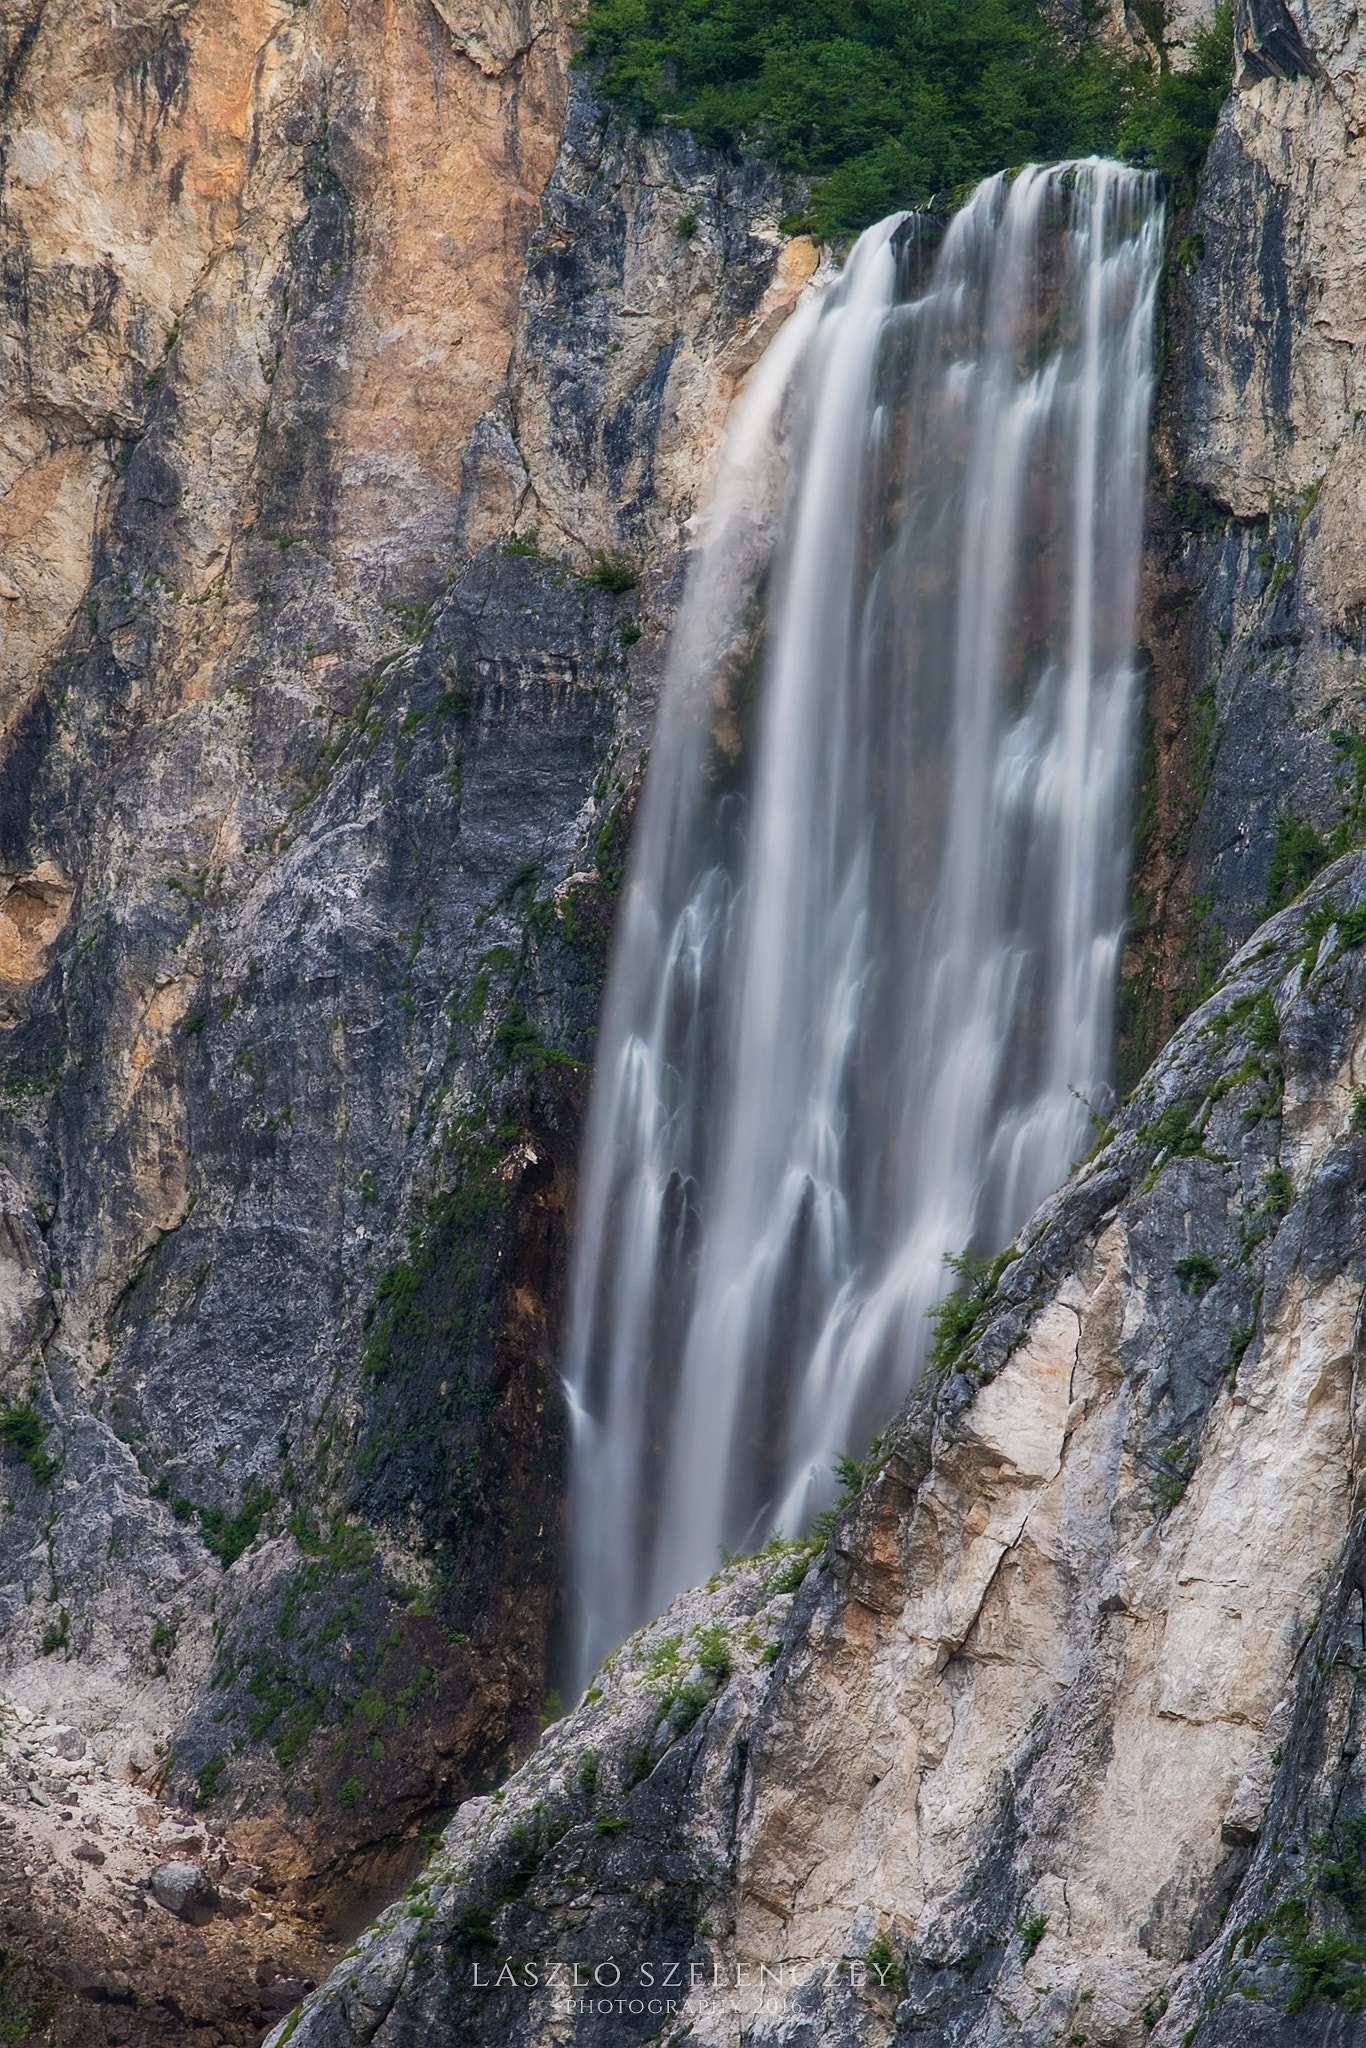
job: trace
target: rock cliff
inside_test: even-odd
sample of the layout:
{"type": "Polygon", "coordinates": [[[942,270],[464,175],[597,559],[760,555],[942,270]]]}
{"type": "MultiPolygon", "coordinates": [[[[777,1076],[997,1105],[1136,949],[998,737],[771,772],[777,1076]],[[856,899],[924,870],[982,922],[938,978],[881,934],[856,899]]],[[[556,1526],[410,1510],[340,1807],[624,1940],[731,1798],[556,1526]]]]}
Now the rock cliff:
{"type": "Polygon", "coordinates": [[[1360,79],[1354,16],[1312,3],[1241,10],[1237,77],[1192,212],[1175,221],[1141,628],[1150,670],[1134,930],[1126,963],[1126,1060],[1136,1088],[1094,1156],[1035,1218],[1003,1267],[965,1304],[959,1340],[877,1450],[866,1482],[816,1556],[799,1548],[737,1564],[625,1647],[499,1795],[467,1804],[418,1882],[302,2009],[290,2037],[313,2048],[426,2040],[1002,2043],[1302,2043],[1366,2039],[1366,1784],[1361,1772],[1360,1346],[1366,1113],[1364,816],[1359,503],[1360,79]]]}
{"type": "Polygon", "coordinates": [[[1193,212],[1175,223],[1141,626],[1151,672],[1124,1054],[1137,1091],[1095,1157],[1032,1223],[945,1370],[895,1425],[830,1540],[735,1565],[622,1650],[572,1717],[553,1720],[564,1421],[553,1361],[577,1140],[612,912],[689,526],[731,394],[816,269],[821,252],[778,231],[792,195],[764,170],[621,129],[568,74],[569,15],[555,3],[24,0],[4,15],[0,669],[0,1637],[0,2025],[66,2042],[257,2041],[277,2017],[294,2042],[716,2040],[1221,2042],[1349,2040],[1366,2000],[1366,1808],[1354,1690],[1366,1647],[1357,1504],[1366,987],[1366,746],[1359,306],[1366,302],[1356,17],[1328,0],[1242,7],[1237,77],[1193,212]],[[339,1949],[415,1877],[347,1960],[339,1949]]]}
{"type": "Polygon", "coordinates": [[[568,81],[566,13],[552,6],[101,6],[70,0],[6,14],[0,747],[0,1142],[3,1158],[0,1878],[3,2025],[75,2039],[255,2039],[422,1860],[434,1826],[531,1748],[554,1671],[565,1418],[552,1362],[578,1128],[611,916],[685,532],[730,393],[817,262],[776,230],[791,197],[769,174],[619,133],[568,81]],[[168,1910],[152,1871],[191,1860],[215,1897],[168,1910]]]}
{"type": "Polygon", "coordinates": [[[1354,194],[1361,167],[1361,80],[1349,14],[1330,4],[1295,10],[1255,5],[1239,13],[1236,87],[1209,151],[1196,208],[1174,223],[1167,303],[1167,359],[1156,431],[1142,630],[1151,666],[1133,930],[1126,967],[1123,1069],[1132,1084],[1176,1021],[1210,985],[1214,971],[1272,908],[1295,893],[1319,864],[1362,837],[1360,390],[1361,216],[1354,194]]]}

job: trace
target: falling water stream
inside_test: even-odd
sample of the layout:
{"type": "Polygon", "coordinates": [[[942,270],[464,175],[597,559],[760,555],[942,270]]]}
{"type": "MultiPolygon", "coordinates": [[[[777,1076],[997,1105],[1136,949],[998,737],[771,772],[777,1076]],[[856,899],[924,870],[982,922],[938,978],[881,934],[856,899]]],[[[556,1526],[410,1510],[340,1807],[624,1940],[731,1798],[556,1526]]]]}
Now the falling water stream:
{"type": "Polygon", "coordinates": [[[732,1549],[797,1530],[829,1494],[831,1460],[889,1419],[920,1368],[949,1253],[1001,1248],[1067,1172],[1110,1071],[1114,987],[1126,894],[1134,677],[1132,639],[1163,214],[1152,179],[1093,161],[988,180],[953,219],[900,215],[864,233],[838,279],[796,311],[753,374],[733,419],[671,652],[604,1017],[580,1199],[565,1372],[576,1421],[572,1509],[585,1668],[732,1549]]]}

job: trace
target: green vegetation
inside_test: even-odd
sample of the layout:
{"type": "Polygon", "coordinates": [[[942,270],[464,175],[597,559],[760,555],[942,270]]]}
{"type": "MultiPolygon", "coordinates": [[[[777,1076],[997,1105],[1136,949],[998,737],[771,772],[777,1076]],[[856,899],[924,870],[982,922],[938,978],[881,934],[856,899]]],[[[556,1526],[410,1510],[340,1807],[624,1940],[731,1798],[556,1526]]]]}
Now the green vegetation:
{"type": "Polygon", "coordinates": [[[1366,945],[1366,904],[1349,910],[1341,907],[1328,896],[1306,914],[1302,930],[1302,948],[1300,958],[1302,979],[1315,971],[1324,940],[1330,932],[1335,932],[1336,940],[1322,964],[1328,968],[1345,952],[1366,945]]]}
{"type": "Polygon", "coordinates": [[[59,1610],[58,1620],[45,1630],[41,1643],[41,1651],[44,1656],[50,1656],[59,1651],[66,1653],[69,1649],[69,1633],[70,1619],[69,1612],[64,1607],[59,1610]]]}
{"type": "Polygon", "coordinates": [[[272,1493],[248,1481],[239,1510],[231,1517],[221,1508],[198,1505],[184,1496],[171,1497],[169,1477],[163,1476],[148,1488],[152,1499],[167,1502],[176,1521],[185,1524],[197,1519],[204,1544],[226,1568],[232,1565],[256,1539],[263,1523],[274,1503],[272,1493]]]}
{"type": "MultiPolygon", "coordinates": [[[[1280,1033],[1279,1019],[1270,992],[1242,994],[1208,1026],[1212,1036],[1221,1043],[1236,1026],[1250,1048],[1238,1063],[1223,1074],[1210,1090],[1209,1100],[1212,1105],[1253,1080],[1262,1085],[1241,1112],[1242,1120],[1252,1123],[1267,1115],[1279,1114],[1283,1089],[1283,1073],[1277,1053],[1280,1033]]],[[[1275,1190],[1268,1188],[1267,1198],[1255,1213],[1265,1223],[1270,1218],[1280,1191],[1278,1182],[1275,1190]]],[[[1245,1248],[1257,1240],[1244,1235],[1245,1248]]],[[[1258,1234],[1267,1234],[1264,1226],[1258,1234]]]]}
{"type": "Polygon", "coordinates": [[[1173,1272],[1183,1293],[1199,1298],[1213,1286],[1219,1277],[1219,1267],[1212,1259],[1201,1253],[1190,1253],[1174,1263],[1173,1272]]]}
{"type": "Polygon", "coordinates": [[[273,1503],[270,1492],[249,1482],[244,1491],[242,1504],[235,1515],[228,1516],[223,1509],[199,1506],[194,1509],[204,1543],[226,1568],[232,1565],[256,1539],[265,1517],[273,1503]]]}
{"type": "Polygon", "coordinates": [[[1248,1206],[1239,1232],[1244,1257],[1274,1233],[1296,1200],[1294,1182],[1287,1170],[1273,1162],[1263,1174],[1260,1200],[1248,1206]]]}
{"type": "Polygon", "coordinates": [[[513,1852],[513,1864],[503,1886],[503,1898],[521,1898],[533,1881],[545,1859],[560,1841],[573,1823],[574,1816],[565,1811],[553,1812],[541,1801],[537,1801],[526,1816],[515,1822],[509,1831],[508,1842],[513,1852]]]}
{"type": "Polygon", "coordinates": [[[1235,1933],[1231,1944],[1243,1958],[1250,1958],[1268,1934],[1276,1939],[1296,1973],[1285,2010],[1293,2016],[1318,1998],[1341,2005],[1347,2012],[1359,2014],[1366,2010],[1366,1944],[1338,1931],[1311,1936],[1308,1905],[1302,1897],[1291,1897],[1235,1933]]]}
{"type": "Polygon", "coordinates": [[[790,1539],[777,1535],[770,1538],[761,1556],[777,1559],[777,1569],[767,1582],[769,1593],[794,1594],[801,1589],[814,1558],[824,1546],[824,1538],[817,1538],[814,1533],[804,1538],[790,1539]]]}
{"type": "Polygon", "coordinates": [[[1197,33],[1192,48],[1193,63],[1184,71],[1173,71],[1164,59],[1158,79],[1131,80],[1131,94],[1116,141],[1117,152],[1135,163],[1159,170],[1169,179],[1178,204],[1188,203],[1218,118],[1219,109],[1230,88],[1233,58],[1233,20],[1231,4],[1222,0],[1209,27],[1197,33]]]}
{"type": "Polygon", "coordinates": [[[636,574],[628,559],[619,551],[604,552],[600,550],[596,553],[594,569],[590,573],[589,580],[601,588],[613,594],[621,594],[635,587],[637,580],[636,574]]]}
{"type": "MultiPolygon", "coordinates": [[[[360,1361],[365,1372],[378,1377],[389,1371],[397,1357],[407,1361],[432,1342],[448,1348],[462,1370],[491,1313],[482,1283],[484,1257],[511,1199],[502,1133],[488,1137],[465,1130],[458,1183],[432,1201],[423,1223],[410,1234],[407,1256],[384,1270],[364,1318],[366,1341],[360,1361]]],[[[503,1048],[509,1062],[533,1060],[534,1047],[514,1026],[503,1048]]]]}
{"type": "Polygon", "coordinates": [[[651,1775],[654,1761],[650,1744],[646,1743],[633,1748],[628,1755],[622,1781],[622,1792],[629,1792],[651,1775]]]}
{"type": "MultiPolygon", "coordinates": [[[[656,1727],[667,1722],[673,1737],[688,1731],[729,1680],[733,1667],[732,1644],[724,1625],[717,1623],[705,1628],[695,1628],[686,1648],[680,1635],[665,1635],[652,1645],[643,1674],[655,1688],[656,1727]],[[700,1668],[701,1677],[691,1677],[694,1667],[700,1668]]],[[[654,1768],[651,1750],[647,1743],[630,1758],[625,1789],[629,1789],[654,1768]]]]}
{"type": "Polygon", "coordinates": [[[731,1646],[724,1626],[718,1623],[697,1632],[694,1644],[695,1659],[713,1685],[719,1688],[729,1680],[733,1666],[731,1646]]]}
{"type": "Polygon", "coordinates": [[[1319,1875],[1320,1888],[1355,1920],[1360,1920],[1366,1913],[1366,1816],[1359,1815],[1348,1819],[1339,1830],[1340,1857],[1324,1862],[1319,1875]]]}
{"type": "Polygon", "coordinates": [[[1330,735],[1332,745],[1342,762],[1342,771],[1336,779],[1341,805],[1341,815],[1330,839],[1330,851],[1334,856],[1360,843],[1366,828],[1366,736],[1333,729],[1330,735]]]}
{"type": "Polygon", "coordinates": [[[1230,1331],[1229,1353],[1224,1375],[1230,1387],[1234,1384],[1243,1359],[1256,1333],[1256,1322],[1246,1325],[1236,1326],[1230,1331]]]}
{"type": "Polygon", "coordinates": [[[60,1075],[56,1067],[48,1071],[36,1074],[11,1071],[0,1080],[0,1100],[7,1104],[19,1104],[50,1092],[56,1086],[60,1075]]]}
{"type": "Polygon", "coordinates": [[[1263,1212],[1277,1221],[1287,1213],[1296,1198],[1293,1180],[1287,1170],[1278,1164],[1274,1164],[1267,1169],[1263,1179],[1263,1212]]]}
{"type": "Polygon", "coordinates": [[[1259,1051],[1274,1051],[1279,1045],[1280,1023],[1271,995],[1264,991],[1256,1000],[1247,1013],[1245,1035],[1249,1043],[1259,1051]]]}
{"type": "Polygon", "coordinates": [[[39,1486],[49,1485],[57,1469],[57,1462],[45,1449],[48,1429],[30,1401],[9,1406],[0,1416],[0,1437],[30,1470],[39,1486]]]}
{"type": "Polygon", "coordinates": [[[1259,1051],[1275,1050],[1279,1042],[1280,1026],[1273,999],[1268,991],[1244,993],[1216,1018],[1210,1028],[1214,1036],[1222,1042],[1236,1026],[1248,1043],[1259,1051]]]}
{"type": "MultiPolygon", "coordinates": [[[[289,1578],[272,1626],[253,1630],[235,1667],[229,1658],[216,1669],[212,1684],[218,1689],[245,1677],[245,1701],[222,1709],[216,1719],[238,1718],[251,1742],[268,1739],[280,1763],[288,1769],[303,1753],[319,1726],[328,1721],[353,1726],[357,1744],[372,1741],[378,1723],[388,1715],[401,1726],[414,1696],[432,1682],[424,1668],[404,1691],[382,1692],[378,1687],[394,1645],[386,1635],[365,1665],[349,1657],[339,1670],[334,1647],[361,1624],[364,1599],[375,1590],[374,1545],[367,1529],[339,1517],[323,1532],[298,1514],[287,1524],[304,1558],[289,1578]]],[[[333,1761],[340,1762],[352,1739],[348,1734],[333,1761]]]]}
{"type": "Polygon", "coordinates": [[[1291,2016],[1319,1998],[1341,2005],[1349,2013],[1360,2014],[1366,2011],[1366,1944],[1340,1933],[1328,1933],[1312,1939],[1289,1928],[1282,1938],[1298,1975],[1285,2009],[1291,2016]]]}
{"type": "Polygon", "coordinates": [[[547,1045],[537,1027],[514,996],[494,1033],[494,1042],[499,1051],[503,1073],[515,1067],[529,1079],[535,1078],[551,1065],[577,1068],[581,1063],[562,1051],[547,1045]]]}
{"type": "Polygon", "coordinates": [[[541,1733],[564,1715],[564,1710],[561,1692],[556,1688],[551,1688],[547,1693],[538,1720],[538,1729],[541,1733]]]}
{"type": "Polygon", "coordinates": [[[1199,1156],[1203,1149],[1203,1132],[1198,1123],[1195,1109],[1185,1102],[1167,1105],[1159,1116],[1139,1126],[1138,1137],[1145,1143],[1154,1144],[1165,1157],[1199,1156]]]}
{"type": "Polygon", "coordinates": [[[1176,1506],[1184,1495],[1194,1471],[1196,1462],[1195,1453],[1184,1439],[1175,1439],[1160,1455],[1152,1482],[1152,1493],[1163,1514],[1176,1506]]]}
{"type": "Polygon", "coordinates": [[[1295,899],[1331,857],[1329,846],[1308,821],[1284,812],[1278,819],[1268,875],[1265,909],[1273,913],[1295,899]]]}
{"type": "Polygon", "coordinates": [[[21,1952],[0,1950],[0,2043],[17,2045],[28,2041],[35,2035],[45,2031],[57,2008],[57,1991],[51,1988],[36,1993],[33,1967],[21,1952]]]}
{"type": "Polygon", "coordinates": [[[944,1261],[960,1282],[929,1314],[934,1333],[928,1357],[929,1370],[940,1381],[947,1378],[963,1355],[984,1317],[1003,1271],[1018,1255],[1013,1244],[993,1258],[980,1257],[968,1251],[944,1261]]]}
{"type": "Polygon", "coordinates": [[[1032,1958],[1046,1934],[1049,1924],[1047,1915],[1039,1912],[1022,1919],[1018,1924],[1023,1959],[1027,1962],[1032,1958]]]}
{"type": "Polygon", "coordinates": [[[219,1754],[209,1759],[196,1775],[196,1790],[193,1801],[195,1809],[199,1810],[208,1805],[224,1789],[221,1782],[226,1766],[226,1758],[219,1754]]]}
{"type": "Polygon", "coordinates": [[[1117,153],[1167,175],[1180,202],[1188,199],[1232,74],[1232,10],[1224,0],[1211,27],[1196,37],[1191,68],[1175,73],[1162,53],[1159,72],[1101,43],[1099,6],[1086,7],[1080,43],[1071,45],[1036,0],[931,0],[916,9],[890,0],[588,0],[580,60],[600,67],[601,91],[642,126],[680,125],[711,145],[738,148],[815,180],[808,207],[786,225],[828,235],[858,229],[898,207],[920,206],[1008,166],[1098,152],[1117,153]]]}
{"type": "Polygon", "coordinates": [[[608,812],[599,827],[594,842],[594,860],[600,886],[607,895],[614,898],[619,895],[624,880],[629,849],[633,809],[623,796],[608,812]]]}
{"type": "MultiPolygon", "coordinates": [[[[813,1518],[810,1536],[806,1539],[807,1553],[802,1562],[801,1574],[795,1583],[800,1584],[812,1549],[823,1548],[844,1511],[858,1496],[880,1468],[884,1453],[887,1432],[874,1435],[862,1460],[855,1459],[846,1454],[837,1455],[833,1463],[838,1489],[835,1501],[813,1518]]],[[[780,1582],[778,1590],[796,1590],[780,1582]]]]}
{"type": "Polygon", "coordinates": [[[1331,1837],[1309,1838],[1317,1865],[1313,1886],[1349,1921],[1352,1932],[1333,1927],[1313,1929],[1312,1920],[1318,1917],[1313,1896],[1292,1896],[1237,1929],[1229,1940],[1229,1959],[1250,1960],[1269,1936],[1281,1947],[1294,1973],[1285,2010],[1292,2016],[1320,1999],[1355,2015],[1366,2013],[1366,1943],[1360,1935],[1366,1915],[1366,1816],[1356,1815],[1335,1824],[1331,1837]],[[1324,1853],[1336,1847],[1337,1855],[1324,1853]]]}
{"type": "Polygon", "coordinates": [[[497,1947],[497,1939],[492,1929],[490,1907],[471,1900],[465,1905],[455,1923],[454,1937],[468,1945],[497,1947]]]}
{"type": "Polygon", "coordinates": [[[1322,834],[1308,821],[1285,812],[1278,817],[1268,873],[1266,909],[1269,914],[1294,900],[1327,863],[1361,843],[1366,835],[1366,737],[1335,729],[1329,737],[1343,767],[1336,780],[1341,814],[1331,829],[1322,834]]]}
{"type": "Polygon", "coordinates": [[[867,1952],[866,1961],[868,1976],[880,1989],[900,1994],[905,1992],[907,1985],[904,1963],[893,1947],[885,1931],[875,1939],[867,1952]]]}

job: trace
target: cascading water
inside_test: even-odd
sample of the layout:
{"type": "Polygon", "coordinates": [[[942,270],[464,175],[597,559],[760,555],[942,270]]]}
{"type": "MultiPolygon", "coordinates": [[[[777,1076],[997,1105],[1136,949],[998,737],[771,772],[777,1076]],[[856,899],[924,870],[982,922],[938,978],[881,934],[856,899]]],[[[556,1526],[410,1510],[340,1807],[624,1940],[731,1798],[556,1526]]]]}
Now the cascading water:
{"type": "Polygon", "coordinates": [[[732,1548],[798,1528],[827,1492],[832,1459],[890,1416],[920,1368],[949,1253],[1000,1248],[1064,1175],[1086,1132],[1085,1099],[1106,1086],[1127,869],[1133,622],[1163,211],[1152,179],[1093,160],[986,182],[950,223],[903,215],[864,233],[836,284],[789,320],[738,406],[673,646],[600,1042],[577,1232],[566,1375],[576,1418],[572,1504],[586,1666],[732,1548]]]}

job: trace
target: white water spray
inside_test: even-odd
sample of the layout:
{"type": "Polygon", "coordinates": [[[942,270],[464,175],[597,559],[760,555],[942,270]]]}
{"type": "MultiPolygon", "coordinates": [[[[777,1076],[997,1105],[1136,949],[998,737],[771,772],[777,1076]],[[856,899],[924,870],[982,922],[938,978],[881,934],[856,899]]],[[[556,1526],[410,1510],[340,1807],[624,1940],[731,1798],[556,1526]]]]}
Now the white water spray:
{"type": "Polygon", "coordinates": [[[600,1041],[580,1200],[566,1369],[575,1418],[572,1505],[585,1668],[731,1548],[797,1529],[829,1493],[831,1460],[890,1418],[920,1368],[949,1253],[1005,1245],[1082,1148],[1088,1098],[1106,1087],[1127,871],[1133,624],[1163,218],[1153,180],[1110,163],[1090,162],[989,180],[948,225],[903,215],[863,234],[836,285],[789,320],[737,408],[671,654],[600,1041]]]}

